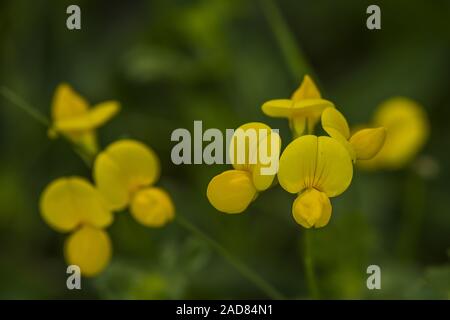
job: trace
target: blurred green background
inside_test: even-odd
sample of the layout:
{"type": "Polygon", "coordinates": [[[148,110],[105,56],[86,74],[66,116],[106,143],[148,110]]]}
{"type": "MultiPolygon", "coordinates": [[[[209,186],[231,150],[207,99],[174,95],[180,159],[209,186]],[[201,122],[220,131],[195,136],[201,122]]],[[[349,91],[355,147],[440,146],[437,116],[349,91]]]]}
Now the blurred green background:
{"type": "MultiPolygon", "coordinates": [[[[159,184],[169,190],[174,199],[178,214],[194,223],[290,298],[308,298],[302,255],[302,229],[293,221],[290,211],[294,197],[280,188],[274,188],[260,195],[243,215],[220,214],[207,202],[206,189],[209,180],[229,166],[186,165],[177,167],[170,161],[171,131],[181,127],[192,129],[194,120],[203,120],[204,128],[235,128],[248,121],[261,121],[281,130],[285,147],[289,136],[287,121],[265,117],[260,110],[261,104],[268,99],[288,97],[307,71],[312,71],[325,97],[335,102],[353,125],[369,121],[375,108],[383,99],[396,95],[405,95],[418,101],[426,108],[431,124],[431,137],[418,159],[430,160],[436,169],[432,175],[423,175],[414,163],[401,171],[367,173],[355,171],[353,184],[343,195],[333,200],[333,214],[329,225],[313,233],[312,243],[321,298],[381,298],[448,299],[450,295],[450,189],[449,185],[450,49],[450,1],[376,1],[382,11],[382,30],[371,31],[366,28],[366,8],[373,1],[275,1],[304,59],[293,62],[297,69],[293,71],[279,44],[283,39],[273,28],[279,22],[272,2],[260,0],[52,1],[2,0],[0,4],[0,85],[8,87],[48,116],[53,91],[60,82],[68,82],[92,104],[114,98],[122,103],[121,113],[98,132],[102,147],[121,137],[131,137],[145,142],[158,153],[162,164],[162,178],[159,184]],[[66,6],[77,3],[81,7],[82,31],[69,31],[66,27],[66,6]],[[382,273],[382,290],[366,289],[366,267],[372,264],[380,265],[382,273]]],[[[65,236],[52,231],[39,216],[38,205],[40,193],[50,181],[60,176],[75,175],[91,177],[90,171],[63,140],[48,140],[46,129],[4,99],[0,99],[0,298],[127,298],[164,299],[267,298],[265,294],[239,273],[205,242],[174,223],[160,229],[148,229],[138,224],[127,214],[117,214],[115,223],[109,228],[114,248],[112,263],[98,278],[82,280],[82,290],[67,291],[65,265],[62,250],[65,236]]]]}

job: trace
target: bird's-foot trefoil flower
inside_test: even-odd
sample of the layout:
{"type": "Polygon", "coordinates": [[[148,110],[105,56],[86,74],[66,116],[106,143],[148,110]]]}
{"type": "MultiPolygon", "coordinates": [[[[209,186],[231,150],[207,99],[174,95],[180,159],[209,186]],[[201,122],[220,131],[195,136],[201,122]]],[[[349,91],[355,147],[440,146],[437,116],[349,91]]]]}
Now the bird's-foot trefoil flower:
{"type": "Polygon", "coordinates": [[[314,82],[307,74],[298,89],[295,91],[290,99],[276,99],[265,102],[262,106],[262,110],[267,116],[286,118],[289,120],[290,128],[296,138],[304,134],[312,133],[316,124],[320,119],[321,114],[326,108],[334,106],[333,103],[322,98],[321,94],[314,82]]]}
{"type": "Polygon", "coordinates": [[[154,151],[142,143],[134,140],[125,139],[114,142],[98,155],[94,164],[94,180],[99,191],[106,200],[111,210],[116,211],[122,210],[130,207],[131,215],[140,223],[149,227],[159,227],[164,225],[173,219],[175,214],[175,209],[171,199],[167,192],[162,189],[153,186],[159,178],[160,172],[160,166],[158,158],[154,151]]]}
{"type": "Polygon", "coordinates": [[[281,186],[287,191],[298,195],[292,206],[292,213],[294,218],[297,223],[306,228],[316,227],[317,228],[327,225],[330,219],[332,210],[331,204],[329,198],[337,196],[344,192],[350,184],[353,176],[353,167],[351,158],[346,148],[333,138],[324,136],[306,135],[294,140],[286,147],[280,158],[278,176],[278,180],[281,186]]]}
{"type": "Polygon", "coordinates": [[[77,93],[67,84],[63,83],[58,86],[55,92],[52,103],[51,110],[52,125],[49,130],[49,136],[53,138],[59,134],[63,135],[76,145],[80,147],[89,154],[94,155],[98,152],[97,140],[95,130],[113,117],[120,109],[120,104],[116,101],[108,101],[97,104],[91,108],[86,100],[77,93]]]}
{"type": "Polygon", "coordinates": [[[207,189],[207,197],[210,203],[219,211],[232,214],[237,213],[242,213],[258,195],[262,191],[268,189],[272,184],[278,169],[278,161],[281,144],[281,140],[278,133],[274,132],[270,127],[262,123],[252,122],[243,125],[236,130],[231,140],[230,151],[230,157],[234,170],[228,170],[214,177],[210,182],[207,189]],[[272,159],[272,163],[264,160],[263,154],[268,158],[265,160],[272,159]],[[273,163],[274,158],[277,162],[273,163]]]}
{"type": "Polygon", "coordinates": [[[381,126],[385,127],[387,131],[386,140],[380,151],[373,159],[365,161],[358,161],[358,166],[365,169],[399,169],[405,166],[413,160],[423,147],[428,139],[430,128],[429,122],[424,108],[416,102],[408,98],[402,97],[395,97],[387,100],[378,106],[373,119],[373,124],[377,126],[381,126]]]}
{"type": "Polygon", "coordinates": [[[96,188],[89,182],[83,178],[77,177],[69,177],[65,178],[60,178],[54,181],[47,186],[41,196],[40,203],[40,210],[42,217],[47,224],[58,232],[73,232],[66,240],[65,249],[65,256],[68,264],[74,264],[79,266],[83,276],[94,276],[103,271],[110,259],[112,250],[110,240],[108,235],[103,229],[110,225],[113,220],[113,216],[105,201],[96,188]]]}
{"type": "Polygon", "coordinates": [[[352,135],[351,135],[349,126],[344,116],[335,108],[327,108],[322,112],[321,120],[323,129],[332,137],[341,143],[346,148],[354,162],[357,160],[368,160],[374,157],[380,150],[382,148],[385,141],[386,133],[386,129],[382,126],[375,128],[366,128],[358,131],[352,135]]]}

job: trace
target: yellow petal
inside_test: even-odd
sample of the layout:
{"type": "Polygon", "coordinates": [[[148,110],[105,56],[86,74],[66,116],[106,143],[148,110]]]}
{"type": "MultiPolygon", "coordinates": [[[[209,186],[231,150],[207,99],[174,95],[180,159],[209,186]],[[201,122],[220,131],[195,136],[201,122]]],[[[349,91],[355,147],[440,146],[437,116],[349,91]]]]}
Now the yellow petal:
{"type": "Polygon", "coordinates": [[[112,210],[121,210],[129,204],[132,195],[140,188],[149,186],[158,180],[160,169],[159,161],[153,150],[138,141],[125,139],[112,143],[102,152],[97,157],[94,164],[94,179],[100,192],[108,202],[112,210]]]}
{"type": "Polygon", "coordinates": [[[321,119],[323,128],[331,137],[335,139],[345,147],[354,163],[356,160],[356,155],[355,151],[353,147],[348,140],[350,136],[350,130],[347,122],[345,118],[337,109],[333,108],[327,108],[322,114],[321,119]]]}
{"type": "MultiPolygon", "coordinates": [[[[292,110],[292,117],[295,121],[299,121],[299,119],[304,118],[309,133],[313,132],[315,126],[319,120],[324,110],[330,108],[334,108],[334,104],[328,100],[320,99],[310,99],[308,100],[301,100],[294,103],[292,110]]],[[[295,128],[295,133],[300,136],[300,132],[298,128],[295,128]]]]}
{"type": "Polygon", "coordinates": [[[64,83],[59,85],[55,91],[52,104],[52,117],[53,121],[57,121],[65,119],[69,119],[73,117],[82,115],[86,113],[88,109],[88,104],[85,99],[75,92],[70,85],[64,83]]]}
{"type": "Polygon", "coordinates": [[[246,209],[255,197],[257,192],[254,186],[249,172],[238,170],[228,170],[214,177],[210,182],[207,189],[207,197],[210,203],[219,211],[226,213],[241,213],[246,209]]]}
{"type": "Polygon", "coordinates": [[[413,159],[423,147],[429,135],[429,124],[425,110],[422,106],[410,99],[401,97],[396,97],[386,101],[379,106],[374,117],[374,125],[379,126],[386,127],[386,138],[385,143],[381,150],[372,160],[366,161],[361,161],[361,163],[375,164],[376,167],[383,167],[393,169],[397,169],[403,167],[413,159]]]}
{"type": "Polygon", "coordinates": [[[329,197],[336,196],[345,191],[351,182],[353,171],[351,159],[345,148],[335,139],[328,137],[317,137],[313,135],[307,135],[296,139],[288,145],[281,156],[279,166],[278,179],[282,187],[289,192],[296,193],[308,188],[315,188],[323,192],[329,197]]]}
{"type": "Polygon", "coordinates": [[[152,227],[161,227],[174,218],[175,209],[171,199],[167,192],[160,188],[153,187],[139,190],[132,199],[130,211],[132,216],[140,223],[145,226],[152,227]]]}
{"type": "Polygon", "coordinates": [[[339,142],[347,151],[353,163],[354,162],[357,160],[356,155],[356,153],[351,143],[342,135],[337,131],[330,130],[328,131],[333,132],[333,134],[332,138],[333,138],[339,142]]]}
{"type": "Polygon", "coordinates": [[[271,128],[263,123],[257,122],[252,122],[242,125],[236,129],[231,140],[229,149],[230,157],[233,167],[237,170],[246,170],[250,171],[251,163],[256,164],[257,161],[259,141],[266,138],[267,136],[271,134],[271,128]]]}
{"type": "Polygon", "coordinates": [[[287,99],[274,99],[276,100],[272,100],[265,102],[262,106],[262,110],[265,115],[272,117],[282,117],[287,118],[291,117],[292,113],[293,104],[294,104],[293,100],[287,99]]]}
{"type": "Polygon", "coordinates": [[[319,119],[321,114],[326,108],[335,107],[333,103],[327,100],[323,99],[315,99],[301,100],[297,101],[286,99],[277,99],[265,102],[262,107],[262,111],[267,115],[273,117],[292,118],[301,116],[304,117],[311,117],[315,119],[319,119]]]}
{"type": "Polygon", "coordinates": [[[111,210],[122,210],[128,205],[130,197],[126,182],[126,178],[123,173],[122,167],[117,164],[107,153],[101,152],[96,158],[94,165],[94,180],[99,191],[106,200],[111,210]]]}
{"type": "Polygon", "coordinates": [[[292,211],[293,216],[296,222],[302,226],[306,228],[316,227],[317,228],[327,225],[329,221],[331,216],[332,208],[330,201],[326,194],[315,189],[311,188],[301,193],[296,199],[293,204],[292,211]]]}
{"type": "Polygon", "coordinates": [[[298,116],[300,117],[295,117],[291,118],[289,123],[291,131],[293,134],[294,138],[300,137],[301,136],[305,134],[305,132],[307,125],[307,121],[306,117],[302,116],[298,116]]]}
{"type": "Polygon", "coordinates": [[[335,137],[337,132],[338,133],[348,140],[350,137],[350,130],[347,122],[344,116],[337,109],[333,108],[328,108],[323,111],[321,118],[323,128],[331,137],[335,137]]]}
{"type": "Polygon", "coordinates": [[[94,228],[89,226],[85,226],[70,235],[65,244],[65,255],[67,264],[79,266],[82,275],[88,277],[94,276],[102,272],[109,263],[112,251],[111,241],[107,233],[101,229],[94,228]]]}
{"type": "Polygon", "coordinates": [[[281,139],[279,135],[275,132],[271,132],[266,139],[259,140],[258,148],[258,152],[268,157],[262,163],[260,158],[258,163],[250,166],[250,168],[252,175],[252,180],[255,187],[258,191],[262,191],[267,189],[271,186],[276,175],[278,171],[280,150],[281,148],[281,139]]]}
{"type": "Polygon", "coordinates": [[[306,100],[302,100],[294,102],[292,106],[292,116],[301,116],[316,117],[320,118],[323,111],[328,108],[334,108],[334,104],[328,100],[322,99],[310,99],[306,100]]]}
{"type": "Polygon", "coordinates": [[[306,188],[312,187],[312,183],[314,180],[314,174],[317,158],[317,137],[312,135],[305,135],[294,140],[286,147],[281,156],[279,165],[278,178],[280,185],[287,191],[291,193],[297,193],[306,188]]]}
{"type": "Polygon", "coordinates": [[[297,100],[310,99],[320,99],[321,97],[320,91],[318,89],[316,85],[311,78],[307,75],[305,75],[303,80],[301,84],[297,90],[296,90],[292,96],[292,100],[299,101],[297,100]]]}
{"type": "Polygon", "coordinates": [[[276,174],[278,167],[279,156],[281,145],[281,137],[269,127],[263,123],[253,122],[240,126],[235,132],[232,138],[230,148],[230,158],[235,169],[247,171],[252,174],[252,180],[256,189],[260,191],[264,190],[270,187],[276,174]]]}
{"type": "Polygon", "coordinates": [[[292,108],[292,112],[290,118],[290,127],[295,137],[299,137],[310,132],[313,132],[314,128],[319,120],[322,113],[325,109],[330,108],[334,108],[334,104],[329,101],[321,99],[316,99],[312,100],[302,100],[294,103],[292,108]]]}
{"type": "Polygon", "coordinates": [[[76,132],[90,130],[94,129],[102,125],[113,117],[120,109],[120,104],[115,101],[108,101],[99,104],[86,112],[80,115],[76,115],[55,121],[53,126],[55,130],[66,132],[76,132]]]}
{"type": "Polygon", "coordinates": [[[61,178],[54,181],[47,186],[42,195],[40,201],[40,209],[43,219],[52,227],[58,231],[64,232],[72,230],[80,224],[87,224],[98,227],[105,227],[111,224],[113,218],[111,213],[107,208],[106,204],[98,192],[89,182],[82,178],[76,177],[61,178]]]}
{"type": "Polygon", "coordinates": [[[324,192],[329,197],[334,197],[344,192],[349,186],[351,182],[353,174],[353,165],[350,156],[345,148],[335,139],[323,136],[318,138],[317,165],[315,173],[315,179],[313,186],[320,191],[324,192]]]}
{"type": "Polygon", "coordinates": [[[380,151],[384,144],[386,135],[386,128],[382,127],[377,128],[363,129],[357,132],[351,137],[350,142],[356,154],[356,158],[359,160],[368,160],[372,158],[380,151]]]}

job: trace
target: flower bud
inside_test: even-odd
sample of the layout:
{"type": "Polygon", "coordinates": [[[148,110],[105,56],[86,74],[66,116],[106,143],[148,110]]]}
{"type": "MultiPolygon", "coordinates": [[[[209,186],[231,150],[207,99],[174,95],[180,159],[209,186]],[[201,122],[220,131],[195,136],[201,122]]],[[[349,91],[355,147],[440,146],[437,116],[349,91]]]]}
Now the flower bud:
{"type": "Polygon", "coordinates": [[[359,160],[368,160],[372,158],[380,151],[384,144],[386,136],[386,129],[383,127],[376,128],[363,129],[357,132],[350,138],[350,142],[356,154],[356,158],[359,160]]]}

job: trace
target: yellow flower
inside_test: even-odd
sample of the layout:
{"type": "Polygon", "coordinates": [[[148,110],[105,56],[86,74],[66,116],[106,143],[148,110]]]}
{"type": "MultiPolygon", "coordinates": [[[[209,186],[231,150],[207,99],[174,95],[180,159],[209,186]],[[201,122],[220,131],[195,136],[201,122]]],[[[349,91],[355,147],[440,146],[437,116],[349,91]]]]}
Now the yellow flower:
{"type": "Polygon", "coordinates": [[[40,201],[40,209],[42,217],[47,224],[58,231],[63,232],[73,231],[66,241],[65,250],[66,261],[70,265],[74,264],[80,267],[82,275],[87,276],[93,276],[101,272],[108,264],[111,254],[111,246],[109,238],[106,232],[101,229],[110,225],[113,220],[113,216],[106,203],[98,191],[85,179],[78,177],[69,177],[67,178],[60,178],[54,181],[47,186],[42,195],[40,201]]]}
{"type": "Polygon", "coordinates": [[[82,225],[90,225],[99,228],[104,228],[111,224],[113,220],[112,214],[98,191],[85,179],[78,177],[69,177],[67,178],[60,178],[54,181],[47,186],[42,195],[40,201],[40,209],[42,217],[47,224],[56,230],[62,232],[66,232],[71,231],[82,225]]]}
{"type": "Polygon", "coordinates": [[[335,106],[331,102],[322,98],[320,92],[310,77],[306,74],[299,88],[295,91],[290,99],[278,99],[265,102],[262,106],[262,110],[267,116],[285,118],[289,119],[291,129],[297,137],[305,134],[306,128],[311,134],[322,113],[326,108],[335,106]]]}
{"type": "Polygon", "coordinates": [[[352,161],[348,152],[338,141],[333,138],[323,136],[319,137],[312,135],[306,135],[296,139],[287,146],[280,158],[280,163],[278,175],[278,179],[281,186],[288,192],[299,194],[292,207],[292,213],[296,222],[306,228],[316,227],[316,228],[325,226],[328,222],[330,218],[332,209],[329,198],[337,196],[346,190],[350,184],[352,179],[353,171],[352,161]]]}
{"type": "Polygon", "coordinates": [[[146,226],[155,227],[163,226],[168,220],[172,220],[174,218],[175,208],[167,192],[160,188],[153,187],[149,188],[145,188],[138,191],[132,199],[131,206],[131,214],[137,221],[146,226]]]}
{"type": "Polygon", "coordinates": [[[257,196],[259,192],[263,191],[269,188],[272,184],[278,168],[278,158],[281,145],[281,140],[278,134],[272,131],[270,127],[262,123],[252,122],[240,126],[234,133],[230,147],[230,156],[234,169],[226,171],[214,177],[210,182],[207,189],[207,197],[210,203],[219,211],[226,213],[240,213],[244,211],[257,196]],[[262,161],[261,154],[264,154],[271,158],[272,162],[262,161]],[[272,168],[273,172],[263,170],[272,168]],[[250,133],[254,133],[253,137],[250,133]]]}
{"type": "Polygon", "coordinates": [[[351,136],[348,124],[344,116],[335,108],[327,108],[322,114],[321,119],[323,128],[329,135],[337,140],[346,148],[354,162],[357,160],[367,160],[373,158],[380,150],[382,148],[385,141],[386,133],[386,129],[382,126],[375,128],[369,128],[360,130],[351,136]]]}
{"type": "Polygon", "coordinates": [[[150,187],[159,179],[160,169],[159,161],[153,150],[138,141],[130,140],[120,140],[111,144],[102,152],[97,157],[94,164],[94,177],[97,187],[100,192],[108,202],[111,210],[122,210],[129,206],[133,217],[139,222],[146,226],[155,227],[162,226],[174,218],[174,207],[170,198],[166,192],[158,188],[150,187]]]}
{"type": "Polygon", "coordinates": [[[99,127],[109,120],[119,111],[120,107],[119,103],[115,101],[109,101],[103,102],[91,108],[86,100],[78,94],[67,84],[62,84],[58,85],[53,98],[51,114],[53,123],[49,131],[49,137],[56,137],[58,133],[62,134],[76,144],[82,147],[91,154],[96,154],[98,149],[95,129],[99,127]]]}
{"type": "Polygon", "coordinates": [[[372,159],[368,161],[357,161],[362,168],[373,169],[377,168],[396,169],[402,168],[412,160],[423,147],[429,135],[429,124],[426,113],[423,107],[414,101],[410,99],[402,97],[396,97],[387,100],[378,107],[373,120],[374,124],[387,128],[387,134],[385,144],[378,154],[372,159]]]}
{"type": "Polygon", "coordinates": [[[82,275],[89,277],[95,276],[103,271],[110,262],[112,248],[110,239],[107,233],[103,230],[88,226],[83,226],[72,234],[66,239],[64,251],[66,260],[69,265],[75,265],[79,266],[82,275]]]}

